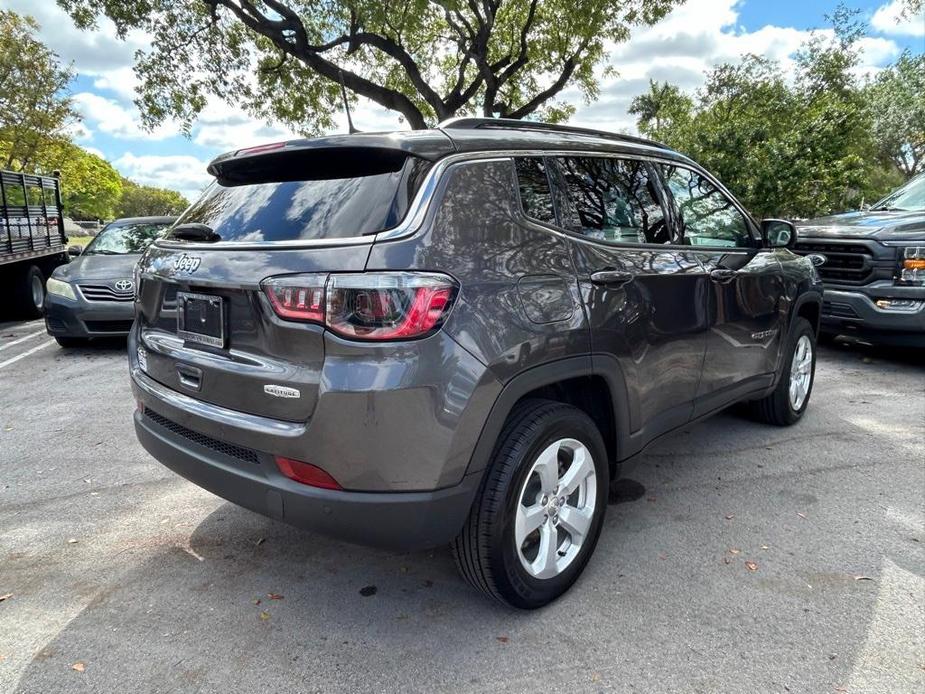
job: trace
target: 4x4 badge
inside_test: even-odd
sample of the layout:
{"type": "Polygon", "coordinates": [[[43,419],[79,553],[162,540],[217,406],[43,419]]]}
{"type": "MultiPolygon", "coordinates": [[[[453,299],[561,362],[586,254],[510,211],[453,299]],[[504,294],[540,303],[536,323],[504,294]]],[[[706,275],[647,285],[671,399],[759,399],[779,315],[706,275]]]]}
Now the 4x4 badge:
{"type": "Polygon", "coordinates": [[[196,256],[191,256],[184,253],[176,258],[173,263],[175,271],[180,272],[193,273],[198,269],[201,263],[201,258],[196,256]]]}

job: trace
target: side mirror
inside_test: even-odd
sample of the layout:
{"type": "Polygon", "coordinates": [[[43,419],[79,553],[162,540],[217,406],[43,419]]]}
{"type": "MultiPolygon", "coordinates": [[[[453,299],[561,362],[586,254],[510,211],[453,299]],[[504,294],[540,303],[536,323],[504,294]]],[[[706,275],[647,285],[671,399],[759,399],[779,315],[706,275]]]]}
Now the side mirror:
{"type": "Polygon", "coordinates": [[[795,226],[789,221],[777,219],[766,219],[762,221],[762,232],[767,247],[774,248],[792,248],[796,245],[797,235],[795,226]]]}
{"type": "Polygon", "coordinates": [[[67,252],[69,256],[74,257],[81,255],[83,251],[83,247],[75,244],[68,247],[67,252]]]}

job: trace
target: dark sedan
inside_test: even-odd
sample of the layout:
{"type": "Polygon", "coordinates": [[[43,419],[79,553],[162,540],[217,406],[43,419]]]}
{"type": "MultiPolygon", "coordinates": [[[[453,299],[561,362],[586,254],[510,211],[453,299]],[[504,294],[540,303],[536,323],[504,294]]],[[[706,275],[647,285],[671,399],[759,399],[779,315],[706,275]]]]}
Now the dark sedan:
{"type": "Polygon", "coordinates": [[[46,329],[62,347],[79,346],[94,337],[127,336],[133,322],[134,268],[142,252],[176,220],[172,217],[141,217],[119,219],[107,225],[70,263],[57,268],[47,282],[44,308],[46,329]]]}

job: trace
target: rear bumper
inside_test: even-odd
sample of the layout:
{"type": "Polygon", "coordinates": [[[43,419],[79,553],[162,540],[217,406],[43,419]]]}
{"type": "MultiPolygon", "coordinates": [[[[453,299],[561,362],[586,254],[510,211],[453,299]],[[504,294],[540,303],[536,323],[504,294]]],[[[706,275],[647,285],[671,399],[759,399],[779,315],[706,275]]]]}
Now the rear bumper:
{"type": "Polygon", "coordinates": [[[44,308],[45,323],[48,334],[57,337],[74,337],[79,338],[125,336],[129,333],[134,317],[134,310],[132,302],[89,302],[80,297],[76,301],[50,294],[46,296],[44,308]]]}
{"type": "Polygon", "coordinates": [[[875,285],[852,290],[826,287],[821,319],[821,330],[827,333],[853,336],[875,342],[897,345],[914,346],[925,346],[925,288],[911,287],[898,288],[890,286],[879,287],[875,285]],[[908,299],[920,302],[917,308],[911,311],[882,310],[874,302],[880,298],[908,299]]]}
{"type": "Polygon", "coordinates": [[[227,452],[204,436],[196,437],[196,431],[184,434],[141,411],[136,411],[134,421],[137,437],[145,449],[165,466],[195,484],[227,500],[261,514],[303,528],[355,543],[404,551],[430,548],[448,543],[458,534],[467,516],[482,476],[478,473],[465,476],[458,486],[427,492],[362,492],[326,490],[303,485],[282,476],[270,455],[255,451],[253,459],[243,460],[240,451],[227,452]]]}

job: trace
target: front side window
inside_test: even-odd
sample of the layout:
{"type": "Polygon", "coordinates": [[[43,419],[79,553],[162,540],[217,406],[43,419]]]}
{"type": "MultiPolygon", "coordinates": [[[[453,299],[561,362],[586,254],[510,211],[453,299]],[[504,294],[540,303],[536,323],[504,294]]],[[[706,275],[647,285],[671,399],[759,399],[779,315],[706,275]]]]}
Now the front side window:
{"type": "Polygon", "coordinates": [[[664,244],[673,242],[647,165],[641,161],[591,157],[563,157],[558,160],[560,171],[571,202],[568,215],[563,221],[566,228],[596,240],[618,243],[664,244]]]}
{"type": "Polygon", "coordinates": [[[753,245],[745,218],[729,198],[707,179],[691,169],[673,165],[661,165],[666,185],[672,196],[683,237],[683,243],[696,246],[733,247],[748,247],[753,245]]]}
{"type": "Polygon", "coordinates": [[[551,190],[544,160],[537,157],[524,157],[515,159],[516,169],[521,200],[524,214],[529,217],[545,223],[554,224],[556,220],[553,204],[551,190]]]}
{"type": "Polygon", "coordinates": [[[110,225],[103,229],[86,248],[83,255],[106,255],[139,254],[143,252],[151,242],[162,235],[168,227],[169,223],[157,223],[143,222],[139,223],[122,224],[117,226],[110,225]]]}

